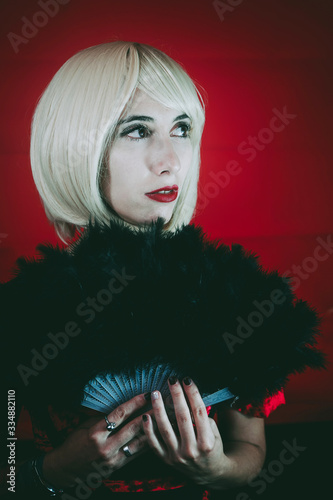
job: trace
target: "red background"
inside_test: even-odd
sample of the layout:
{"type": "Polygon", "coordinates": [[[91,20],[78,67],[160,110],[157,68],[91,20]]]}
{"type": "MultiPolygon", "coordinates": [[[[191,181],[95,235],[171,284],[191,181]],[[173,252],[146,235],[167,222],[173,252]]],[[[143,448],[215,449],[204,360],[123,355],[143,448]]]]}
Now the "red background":
{"type": "MultiPolygon", "coordinates": [[[[333,183],[331,126],[332,112],[332,34],[331,1],[301,0],[229,0],[229,10],[219,15],[212,1],[172,0],[165,2],[151,1],[64,0],[58,12],[25,43],[20,43],[15,52],[8,37],[10,32],[21,36],[25,20],[43,22],[36,14],[42,10],[37,1],[2,0],[1,53],[2,70],[1,93],[2,117],[1,136],[1,189],[0,250],[1,258],[0,281],[9,280],[16,258],[21,255],[32,256],[38,243],[44,241],[58,242],[53,230],[48,223],[32,180],[29,163],[29,128],[34,107],[39,96],[58,68],[72,55],[85,47],[116,39],[138,41],[156,46],[183,64],[193,79],[201,84],[208,96],[206,128],[203,135],[200,210],[194,222],[201,225],[211,236],[221,238],[225,243],[238,242],[258,253],[264,266],[284,272],[298,265],[303,273],[295,293],[315,306],[323,318],[321,348],[332,358],[333,301],[332,297],[333,255],[328,253],[325,261],[313,261],[318,236],[326,240],[333,235],[331,192],[333,183]],[[275,108],[282,112],[284,107],[296,117],[280,132],[275,132],[252,161],[238,151],[238,146],[252,136],[268,137],[262,129],[268,127],[275,108]],[[231,177],[226,187],[212,186],[212,172],[222,172],[231,160],[238,161],[240,173],[231,177]]],[[[306,373],[292,377],[286,389],[287,405],[273,413],[267,423],[332,420],[332,365],[326,371],[306,373]]],[[[28,427],[22,426],[22,434],[29,433],[28,427]]]]}

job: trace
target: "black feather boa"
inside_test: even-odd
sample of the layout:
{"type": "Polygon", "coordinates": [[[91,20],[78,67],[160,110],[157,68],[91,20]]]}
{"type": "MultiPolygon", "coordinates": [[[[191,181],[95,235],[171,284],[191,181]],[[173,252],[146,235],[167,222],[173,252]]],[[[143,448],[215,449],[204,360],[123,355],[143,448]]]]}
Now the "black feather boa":
{"type": "Polygon", "coordinates": [[[15,279],[0,286],[2,314],[2,339],[7,339],[8,364],[5,374],[9,383],[23,394],[28,407],[50,404],[59,409],[75,408],[81,403],[84,385],[96,375],[105,371],[121,371],[158,356],[162,361],[171,362],[184,374],[193,378],[202,392],[211,393],[228,386],[245,403],[258,404],[284,386],[290,374],[303,371],[307,366],[317,368],[324,365],[324,356],[316,348],[319,320],[317,314],[306,302],[296,299],[286,281],[275,272],[269,273],[262,269],[255,255],[234,244],[231,249],[218,241],[209,241],[201,228],[190,225],[184,226],[173,234],[162,232],[163,220],[159,220],[135,232],[120,222],[110,222],[109,226],[91,225],[70,252],[48,245],[38,246],[41,257],[33,260],[18,259],[15,279]],[[56,338],[63,341],[62,348],[56,346],[56,338]]]}

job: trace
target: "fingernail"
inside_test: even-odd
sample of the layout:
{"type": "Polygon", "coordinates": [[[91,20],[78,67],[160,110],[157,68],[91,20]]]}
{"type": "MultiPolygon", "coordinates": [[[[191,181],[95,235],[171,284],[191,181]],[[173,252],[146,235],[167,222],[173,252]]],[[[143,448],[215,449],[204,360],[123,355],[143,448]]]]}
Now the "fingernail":
{"type": "Polygon", "coordinates": [[[145,394],[144,395],[145,400],[150,401],[151,399],[151,392],[149,392],[145,394]]]}
{"type": "Polygon", "coordinates": [[[173,376],[171,376],[170,375],[169,380],[170,385],[174,385],[177,381],[177,377],[173,376]]]}
{"type": "Polygon", "coordinates": [[[186,385],[190,385],[192,381],[189,377],[185,377],[183,380],[184,384],[186,385]]]}
{"type": "Polygon", "coordinates": [[[143,421],[146,422],[148,421],[148,417],[145,413],[142,417],[143,421]]]}
{"type": "Polygon", "coordinates": [[[158,399],[159,396],[158,391],[154,391],[152,392],[151,393],[151,399],[154,400],[158,399]]]}

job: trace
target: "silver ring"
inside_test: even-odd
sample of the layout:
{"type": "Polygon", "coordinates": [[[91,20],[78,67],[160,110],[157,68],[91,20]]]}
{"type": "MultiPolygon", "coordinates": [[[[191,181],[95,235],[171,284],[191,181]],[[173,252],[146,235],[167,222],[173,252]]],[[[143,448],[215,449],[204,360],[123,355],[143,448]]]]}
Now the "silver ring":
{"type": "Polygon", "coordinates": [[[105,415],[104,418],[107,425],[106,428],[109,432],[112,432],[115,427],[116,427],[116,423],[113,422],[109,422],[108,417],[107,419],[107,415],[105,415]]]}
{"type": "Polygon", "coordinates": [[[124,453],[126,457],[131,457],[132,455],[132,453],[130,451],[128,446],[127,445],[123,447],[122,450],[124,453]]]}

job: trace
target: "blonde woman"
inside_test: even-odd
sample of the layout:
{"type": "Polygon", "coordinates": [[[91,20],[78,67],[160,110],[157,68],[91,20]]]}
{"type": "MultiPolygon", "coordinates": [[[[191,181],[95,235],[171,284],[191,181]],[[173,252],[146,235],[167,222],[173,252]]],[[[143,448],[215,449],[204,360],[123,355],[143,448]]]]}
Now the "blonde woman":
{"type": "Polygon", "coordinates": [[[67,498],[107,498],[117,492],[129,499],[140,491],[140,498],[202,498],[210,492],[244,485],[259,474],[265,458],[264,414],[284,401],[281,390],[290,372],[303,369],[306,364],[321,365],[321,355],[312,347],[318,317],[303,303],[296,303],[287,283],[276,274],[263,273],[255,258],[238,248],[231,249],[207,240],[201,230],[190,224],[196,205],[200,158],[200,143],[204,122],[204,105],[197,88],[181,66],[159,50],[143,44],[117,41],[84,49],[69,59],[58,71],[40,99],[33,118],[31,142],[31,164],[35,182],[48,218],[68,248],[39,247],[44,258],[34,262],[20,261],[16,279],[1,286],[1,297],[9,318],[5,324],[21,341],[7,376],[30,411],[38,454],[20,467],[17,489],[39,496],[68,494],[67,498]],[[240,315],[248,316],[255,298],[271,299],[271,313],[246,336],[234,342],[240,315]],[[139,372],[143,389],[115,406],[102,401],[108,377],[114,377],[115,393],[121,392],[120,377],[131,390],[139,372]],[[265,340],[268,331],[276,347],[268,355],[265,340]],[[8,314],[19,304],[20,315],[8,314]],[[163,387],[157,384],[164,375],[168,380],[163,387]],[[297,322],[299,333],[290,336],[297,322]]]}

